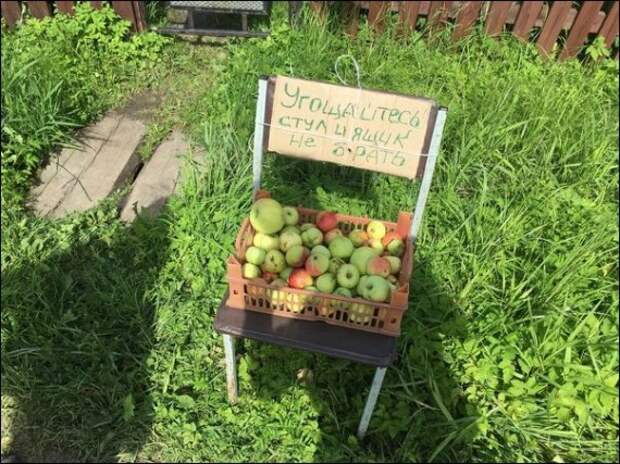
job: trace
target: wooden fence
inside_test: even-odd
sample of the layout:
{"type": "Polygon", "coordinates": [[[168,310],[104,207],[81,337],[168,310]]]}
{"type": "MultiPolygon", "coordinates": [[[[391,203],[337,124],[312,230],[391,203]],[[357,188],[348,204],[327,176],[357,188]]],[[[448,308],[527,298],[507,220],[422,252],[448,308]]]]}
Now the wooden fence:
{"type": "MultiPolygon", "coordinates": [[[[10,27],[14,25],[21,19],[23,8],[28,10],[33,17],[40,18],[52,15],[57,11],[62,13],[73,14],[73,6],[75,2],[71,1],[6,1],[2,0],[0,5],[2,16],[10,27]]],[[[109,2],[114,10],[122,17],[130,21],[134,31],[139,32],[146,30],[145,9],[145,1],[112,1],[109,2]]],[[[95,8],[101,8],[102,1],[90,1],[89,3],[95,8]]]]}
{"type": "MultiPolygon", "coordinates": [[[[597,36],[602,36],[607,47],[612,49],[619,30],[618,11],[618,1],[585,1],[581,2],[561,1],[525,1],[521,2],[503,1],[357,1],[345,2],[344,15],[349,33],[353,36],[357,33],[361,11],[367,11],[369,23],[376,33],[383,33],[386,15],[398,13],[398,23],[400,28],[419,29],[424,18],[427,29],[438,29],[449,23],[455,23],[452,34],[454,41],[462,38],[479,22],[483,22],[486,33],[490,35],[498,35],[503,32],[509,32],[522,40],[535,42],[538,48],[544,55],[548,55],[556,43],[561,47],[560,60],[576,56],[584,46],[597,36]]],[[[310,2],[313,9],[323,14],[331,2],[310,2]]]]}

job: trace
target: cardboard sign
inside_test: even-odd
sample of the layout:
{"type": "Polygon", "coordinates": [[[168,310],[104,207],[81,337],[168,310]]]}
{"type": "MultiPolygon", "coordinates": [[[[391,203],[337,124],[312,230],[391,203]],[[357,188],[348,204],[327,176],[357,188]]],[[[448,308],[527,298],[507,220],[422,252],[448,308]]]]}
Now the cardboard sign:
{"type": "Polygon", "coordinates": [[[275,80],[270,112],[267,116],[268,126],[268,150],[297,157],[329,162],[411,178],[421,175],[420,169],[425,163],[437,108],[432,100],[304,80],[278,76],[275,80]]]}

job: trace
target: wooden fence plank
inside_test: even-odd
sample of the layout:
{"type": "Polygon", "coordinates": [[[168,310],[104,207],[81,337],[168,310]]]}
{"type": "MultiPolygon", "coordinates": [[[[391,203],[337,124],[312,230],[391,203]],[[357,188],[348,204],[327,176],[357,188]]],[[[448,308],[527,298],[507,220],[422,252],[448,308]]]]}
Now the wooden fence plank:
{"type": "Polygon", "coordinates": [[[118,15],[127,20],[131,22],[133,31],[137,31],[136,19],[133,8],[132,2],[128,1],[112,1],[111,3],[113,8],[118,15]]]}
{"type": "Polygon", "coordinates": [[[47,1],[26,1],[27,5],[30,12],[35,18],[41,19],[47,16],[51,16],[51,12],[47,1]]]}
{"type": "Polygon", "coordinates": [[[597,34],[605,39],[605,43],[607,47],[611,47],[615,38],[619,32],[619,3],[615,1],[607,15],[605,20],[597,34]]]}
{"type": "Polygon", "coordinates": [[[493,36],[502,33],[508,16],[508,13],[513,4],[513,1],[493,1],[491,4],[489,13],[486,19],[485,29],[486,33],[493,36]]]}
{"type": "Polygon", "coordinates": [[[359,2],[355,2],[345,2],[344,11],[346,27],[346,33],[352,37],[356,37],[358,33],[359,29],[359,19],[361,7],[360,8],[359,2]]]}
{"type": "Polygon", "coordinates": [[[142,32],[146,30],[147,26],[146,21],[145,1],[132,1],[134,13],[136,28],[138,32],[142,32]]]}
{"type": "Polygon", "coordinates": [[[411,1],[407,2],[401,2],[400,6],[399,15],[399,21],[402,28],[410,31],[415,30],[421,2],[415,1],[411,1]]]}
{"type": "Polygon", "coordinates": [[[465,36],[470,30],[478,18],[480,10],[482,6],[483,1],[466,1],[463,6],[457,17],[456,27],[455,28],[452,36],[453,40],[457,40],[465,36]]]}
{"type": "Polygon", "coordinates": [[[567,17],[569,15],[571,8],[571,1],[562,1],[558,0],[553,3],[546,21],[536,43],[538,48],[543,54],[547,55],[555,43],[567,17]]]}
{"type": "Polygon", "coordinates": [[[385,21],[385,17],[390,8],[392,2],[384,1],[371,1],[369,7],[368,20],[370,24],[374,31],[378,33],[382,33],[384,29],[385,21]]]}
{"type": "Polygon", "coordinates": [[[559,59],[564,60],[574,56],[580,51],[583,44],[587,37],[591,23],[595,21],[599,11],[603,5],[604,1],[585,1],[582,5],[570,31],[559,59]]]}
{"type": "Polygon", "coordinates": [[[55,2],[59,12],[66,14],[72,15],[74,12],[73,8],[74,2],[72,1],[57,1],[55,2]]]}
{"type": "Polygon", "coordinates": [[[319,15],[324,15],[325,13],[325,2],[323,1],[310,1],[310,6],[314,13],[321,14],[319,15]]]}
{"type": "Polygon", "coordinates": [[[94,10],[95,9],[100,9],[102,6],[102,2],[100,1],[90,1],[90,3],[94,10]]]}
{"type": "Polygon", "coordinates": [[[18,1],[0,1],[0,7],[2,16],[10,27],[14,26],[21,18],[21,11],[20,6],[18,1]]]}
{"type": "Polygon", "coordinates": [[[440,28],[445,25],[449,16],[453,1],[430,1],[429,9],[428,14],[428,28],[440,28]]]}
{"type": "Polygon", "coordinates": [[[526,2],[523,2],[513,27],[512,34],[523,40],[528,40],[530,32],[535,23],[538,18],[544,3],[543,1],[530,1],[526,2]]]}

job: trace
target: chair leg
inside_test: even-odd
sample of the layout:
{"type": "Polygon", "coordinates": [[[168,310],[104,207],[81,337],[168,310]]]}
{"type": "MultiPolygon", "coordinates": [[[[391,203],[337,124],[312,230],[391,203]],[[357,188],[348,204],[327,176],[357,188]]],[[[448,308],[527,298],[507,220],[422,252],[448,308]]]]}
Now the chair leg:
{"type": "Polygon", "coordinates": [[[371,387],[363,412],[358,428],[357,435],[358,439],[362,440],[366,433],[379,393],[381,389],[384,377],[386,372],[386,368],[377,368],[374,375],[371,387]]]}
{"type": "Polygon", "coordinates": [[[224,334],[223,336],[225,355],[226,369],[227,387],[228,399],[229,403],[234,404],[237,402],[238,394],[235,353],[235,342],[234,337],[224,334]]]}

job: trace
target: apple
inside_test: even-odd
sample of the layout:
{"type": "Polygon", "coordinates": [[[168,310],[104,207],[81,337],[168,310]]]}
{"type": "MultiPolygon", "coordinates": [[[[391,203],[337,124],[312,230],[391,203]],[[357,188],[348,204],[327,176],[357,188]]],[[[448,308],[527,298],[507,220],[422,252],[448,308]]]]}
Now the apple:
{"type": "Polygon", "coordinates": [[[314,254],[309,256],[305,263],[305,269],[311,276],[316,277],[324,273],[328,270],[329,266],[329,259],[326,255],[322,254],[314,254]]]}
{"type": "Polygon", "coordinates": [[[336,237],[340,237],[344,236],[343,232],[340,229],[336,228],[330,230],[324,234],[324,239],[325,243],[329,245],[336,237]]]}
{"type": "Polygon", "coordinates": [[[375,253],[375,255],[379,256],[383,253],[384,249],[383,245],[380,239],[370,239],[368,243],[371,249],[373,249],[375,253]]]}
{"type": "Polygon", "coordinates": [[[330,273],[326,273],[318,277],[316,281],[316,286],[320,292],[327,293],[331,293],[335,290],[336,286],[336,277],[330,273]]]}
{"type": "Polygon", "coordinates": [[[279,305],[284,301],[285,293],[286,292],[278,290],[287,286],[287,282],[281,279],[276,279],[270,284],[270,288],[267,289],[266,292],[267,301],[274,305],[279,305]]]}
{"type": "Polygon", "coordinates": [[[350,298],[352,297],[352,293],[350,289],[343,287],[337,287],[333,292],[333,294],[345,297],[349,297],[350,298]]]}
{"type": "Polygon", "coordinates": [[[251,279],[259,277],[261,274],[260,268],[256,265],[248,262],[243,265],[242,272],[243,277],[247,279],[251,279]]]}
{"type": "Polygon", "coordinates": [[[288,280],[289,286],[299,289],[303,289],[304,287],[309,286],[313,284],[313,279],[311,275],[303,268],[295,269],[291,272],[288,280]]]}
{"type": "Polygon", "coordinates": [[[293,232],[299,235],[301,235],[301,232],[299,228],[295,225],[290,225],[284,227],[281,232],[281,235],[285,233],[286,232],[293,232]]]}
{"type": "Polygon", "coordinates": [[[303,266],[306,260],[309,255],[309,250],[301,245],[294,245],[286,251],[285,259],[287,264],[292,267],[295,268],[303,266]]]}
{"type": "Polygon", "coordinates": [[[265,271],[263,271],[261,277],[266,281],[269,283],[270,283],[277,278],[278,274],[273,272],[265,271]]]}
{"type": "Polygon", "coordinates": [[[292,247],[296,245],[301,245],[302,241],[301,236],[291,231],[281,233],[280,238],[280,250],[285,253],[292,247]]]}
{"type": "MultiPolygon", "coordinates": [[[[307,295],[305,301],[310,304],[315,304],[319,303],[321,299],[320,297],[311,295],[307,295]]],[[[304,290],[318,293],[319,291],[317,287],[313,285],[308,286],[304,287],[304,290]]]]}
{"type": "Polygon", "coordinates": [[[293,269],[292,267],[286,267],[281,273],[280,271],[279,277],[285,281],[288,282],[288,279],[293,269]]]}
{"type": "Polygon", "coordinates": [[[376,275],[368,276],[365,285],[364,290],[366,298],[373,301],[378,302],[389,301],[390,294],[391,290],[387,280],[382,277],[376,275]]]}
{"type": "Polygon", "coordinates": [[[254,246],[250,246],[246,251],[245,256],[245,260],[250,263],[256,265],[260,265],[264,262],[266,251],[260,248],[254,246]]]}
{"type": "Polygon", "coordinates": [[[359,247],[367,244],[367,243],[369,239],[367,232],[364,231],[360,229],[354,229],[349,235],[349,239],[351,240],[355,247],[359,247]]]}
{"type": "Polygon", "coordinates": [[[344,264],[338,269],[337,276],[337,281],[339,286],[350,289],[356,286],[359,282],[360,274],[356,266],[349,264],[344,264]]]}
{"type": "Polygon", "coordinates": [[[369,324],[373,311],[373,307],[366,304],[356,303],[352,304],[348,311],[349,317],[349,321],[353,322],[357,324],[369,324]]]}
{"type": "Polygon", "coordinates": [[[286,266],[285,256],[281,251],[277,250],[269,250],[266,255],[264,263],[262,265],[262,270],[266,272],[279,273],[283,271],[286,266]]]}
{"type": "Polygon", "coordinates": [[[322,232],[326,232],[336,228],[338,223],[336,213],[328,211],[324,211],[317,214],[316,221],[315,221],[318,227],[322,232]]]}
{"type": "Polygon", "coordinates": [[[289,226],[293,226],[297,224],[299,219],[299,214],[296,208],[289,206],[285,206],[284,208],[283,206],[284,221],[285,225],[289,226]]]}
{"type": "Polygon", "coordinates": [[[317,245],[312,248],[311,253],[312,254],[324,254],[329,257],[331,257],[331,254],[327,247],[323,245],[317,245]]]}
{"type": "Polygon", "coordinates": [[[365,296],[365,286],[368,279],[368,276],[364,275],[360,279],[356,288],[356,291],[358,295],[365,299],[369,299],[365,296]]]}
{"type": "Polygon", "coordinates": [[[401,270],[401,259],[395,256],[385,256],[385,260],[386,259],[389,261],[390,265],[390,273],[395,275],[396,274],[401,270]]]}
{"type": "Polygon", "coordinates": [[[312,228],[316,228],[315,224],[311,223],[305,223],[300,226],[300,231],[303,232],[307,230],[312,228]]]}
{"type": "Polygon", "coordinates": [[[310,248],[320,244],[323,240],[323,236],[322,232],[318,229],[314,227],[308,229],[303,231],[301,237],[304,245],[310,248]]]}
{"type": "Polygon", "coordinates": [[[378,275],[382,277],[387,278],[390,274],[391,268],[391,264],[386,258],[378,256],[374,256],[368,261],[367,266],[367,275],[378,275]]]}
{"type": "Polygon", "coordinates": [[[332,257],[330,260],[329,268],[329,272],[334,273],[332,274],[337,274],[338,269],[344,264],[344,261],[340,258],[332,257]]]}
{"type": "Polygon", "coordinates": [[[272,234],[281,230],[284,225],[284,216],[283,209],[279,202],[270,198],[263,198],[256,201],[252,206],[250,212],[250,223],[256,231],[267,234],[272,234]]]}
{"type": "Polygon", "coordinates": [[[384,247],[390,255],[397,256],[401,256],[405,249],[405,244],[403,240],[398,233],[394,232],[389,232],[382,238],[382,243],[384,247]]]}
{"type": "Polygon", "coordinates": [[[253,245],[257,247],[267,251],[279,248],[279,238],[271,236],[266,234],[260,233],[255,233],[253,240],[253,245]]]}
{"type": "Polygon", "coordinates": [[[286,298],[286,307],[292,312],[298,313],[302,311],[308,299],[306,295],[299,294],[289,293],[286,298]]]}
{"type": "Polygon", "coordinates": [[[370,239],[382,239],[386,234],[386,229],[385,225],[381,222],[377,221],[370,221],[367,226],[367,232],[370,239]]]}
{"type": "Polygon", "coordinates": [[[340,258],[347,258],[351,257],[355,249],[352,242],[346,237],[343,236],[334,238],[332,242],[329,245],[329,249],[332,255],[332,256],[340,258]]]}
{"type": "Polygon", "coordinates": [[[376,256],[375,251],[369,247],[365,246],[355,249],[350,259],[351,264],[355,265],[360,273],[365,274],[367,269],[367,263],[372,257],[376,256]]]}
{"type": "Polygon", "coordinates": [[[398,282],[395,276],[391,275],[386,279],[392,291],[396,291],[398,287],[398,282]]]}

